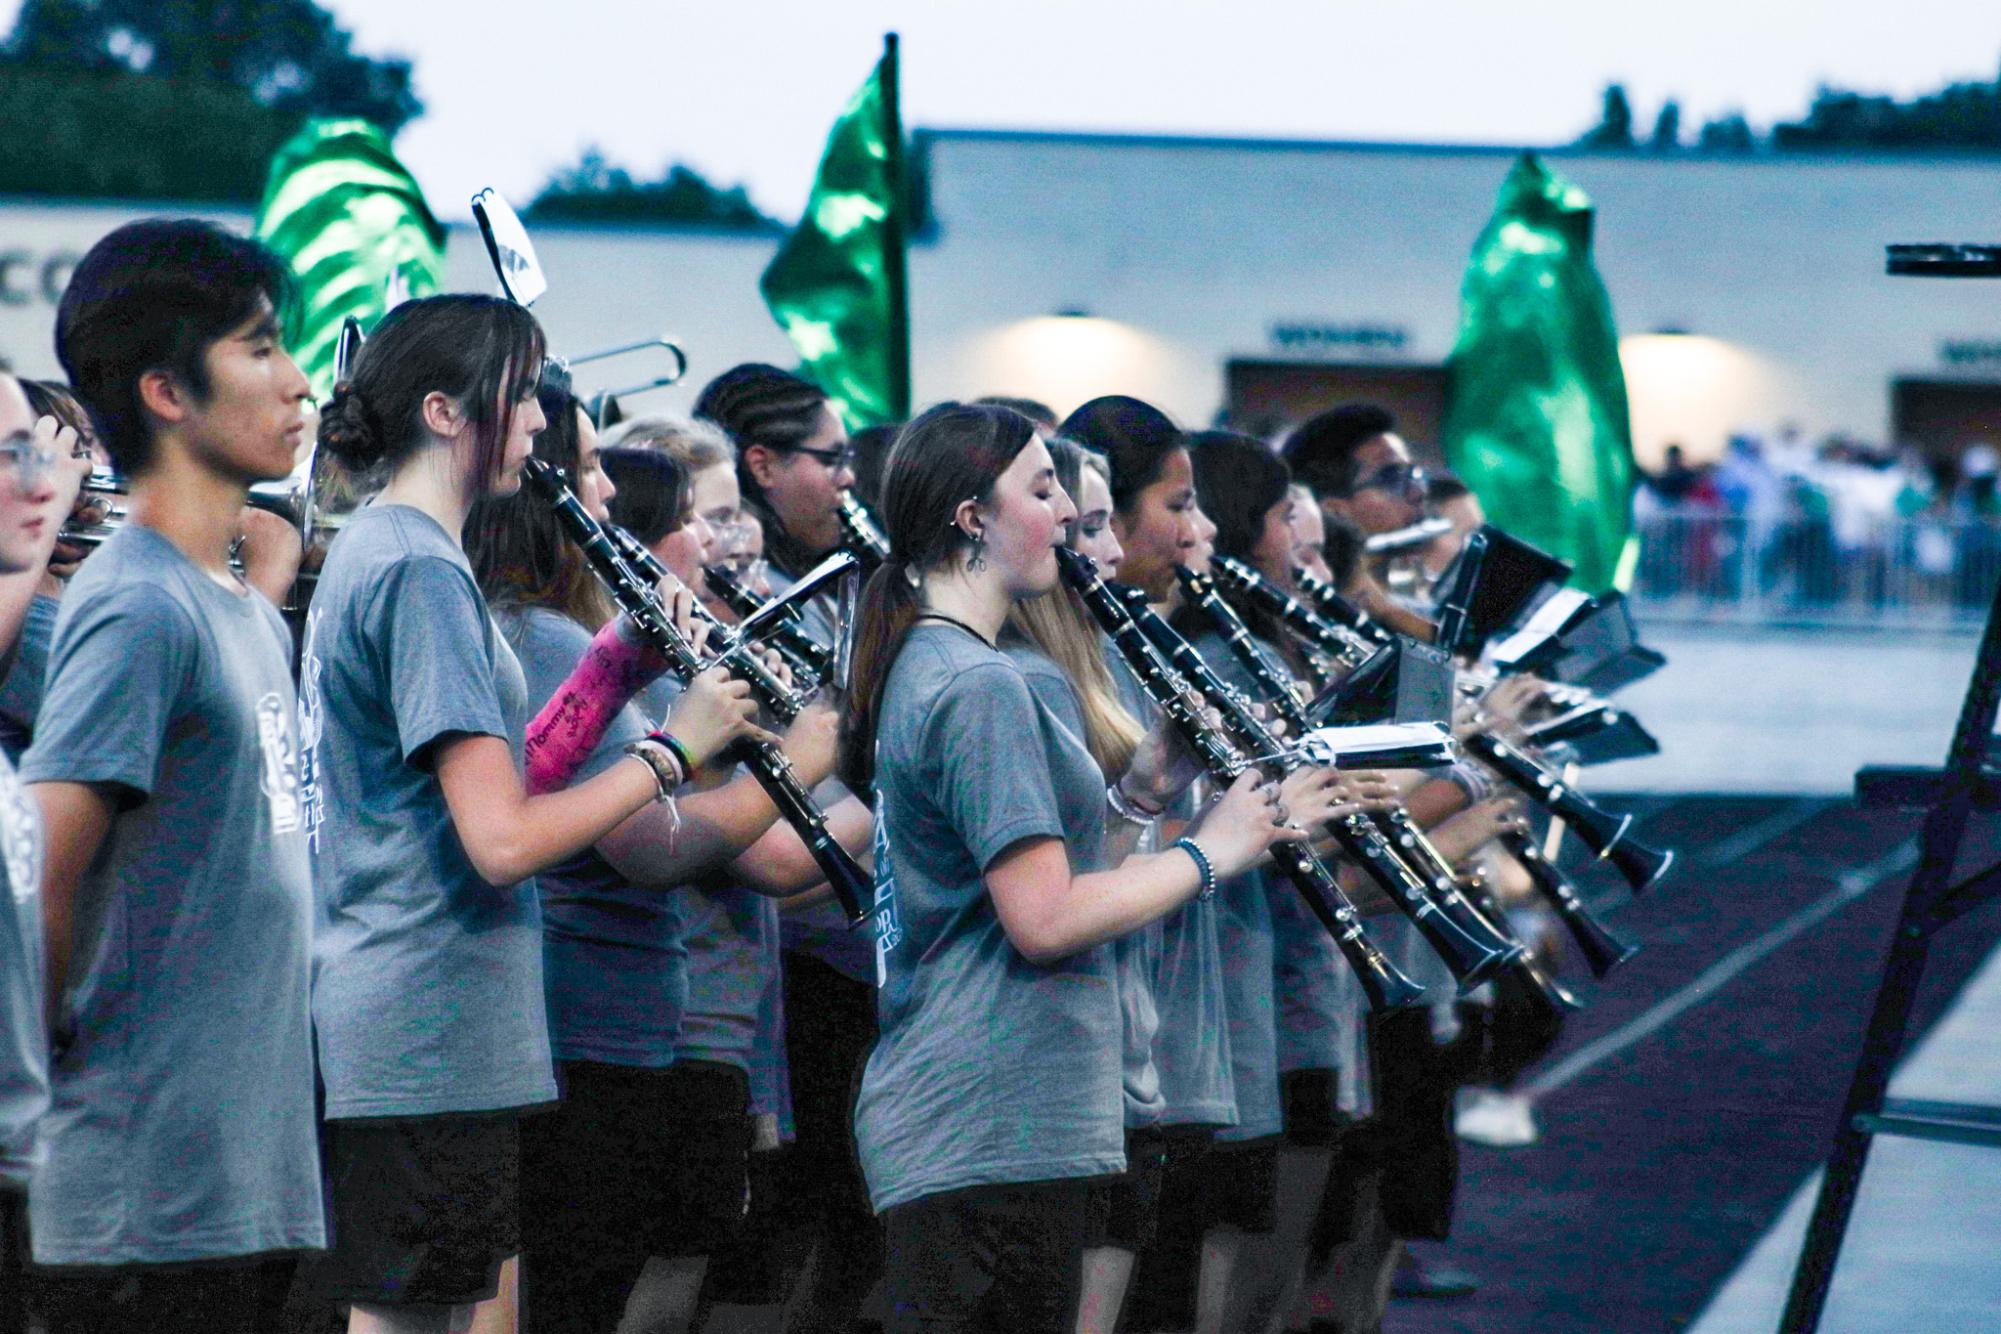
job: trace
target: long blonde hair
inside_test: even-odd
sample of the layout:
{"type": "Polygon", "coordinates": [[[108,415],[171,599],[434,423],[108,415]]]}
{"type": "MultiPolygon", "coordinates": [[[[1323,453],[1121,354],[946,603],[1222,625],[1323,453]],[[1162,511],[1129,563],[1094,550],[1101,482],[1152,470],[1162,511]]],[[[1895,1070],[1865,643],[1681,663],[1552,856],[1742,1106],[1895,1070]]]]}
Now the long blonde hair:
{"type": "MultiPolygon", "coordinates": [[[[1082,706],[1087,748],[1109,780],[1125,773],[1146,730],[1123,704],[1106,664],[1096,628],[1076,596],[1066,585],[1047,594],[1012,604],[1008,623],[1061,668],[1072,684],[1082,706]]],[[[1079,493],[1083,468],[1090,467],[1109,483],[1108,471],[1102,459],[1070,441],[1055,436],[1047,440],[1060,482],[1073,497],[1079,493]]]]}

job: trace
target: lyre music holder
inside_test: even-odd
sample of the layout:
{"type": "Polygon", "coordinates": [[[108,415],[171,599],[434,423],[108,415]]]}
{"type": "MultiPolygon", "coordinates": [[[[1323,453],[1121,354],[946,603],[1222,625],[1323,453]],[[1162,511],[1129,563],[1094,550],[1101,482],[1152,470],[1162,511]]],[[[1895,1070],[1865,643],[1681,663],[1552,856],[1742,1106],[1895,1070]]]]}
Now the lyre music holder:
{"type": "MultiPolygon", "coordinates": [[[[2001,893],[2001,862],[1955,883],[1953,871],[1969,816],[2001,809],[2001,757],[1994,753],[1993,736],[2001,699],[2001,590],[1997,590],[1944,767],[1940,768],[1867,767],[1856,775],[1857,800],[1866,806],[1928,808],[1920,839],[1921,857],[1904,896],[1861,1052],[1834,1135],[1834,1143],[1780,1324],[1781,1334],[1807,1334],[1818,1329],[1874,1135],[1890,1135],[2001,1149],[2001,1107],[1887,1097],[1889,1083],[1905,1044],[1932,937],[1940,929],[2001,893]]],[[[1886,268],[1891,275],[2001,278],[2001,246],[1889,245],[1886,268]]]]}

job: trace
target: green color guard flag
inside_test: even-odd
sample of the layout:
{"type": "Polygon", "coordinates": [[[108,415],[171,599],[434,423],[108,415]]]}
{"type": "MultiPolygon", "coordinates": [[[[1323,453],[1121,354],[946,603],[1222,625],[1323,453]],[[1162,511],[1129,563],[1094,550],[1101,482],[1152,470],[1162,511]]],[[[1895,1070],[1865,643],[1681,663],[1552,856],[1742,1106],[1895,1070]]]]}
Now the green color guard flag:
{"type": "Polygon", "coordinates": [[[1631,497],[1635,478],[1627,395],[1608,295],[1591,262],[1592,204],[1582,190],[1552,173],[1531,154],[1524,154],[1501,187],[1495,214],[1477,241],[1464,279],[1458,339],[1449,364],[1449,396],[1442,441],[1446,458],[1478,495],[1492,523],[1574,564],[1573,585],[1595,594],[1619,582],[1631,528],[1631,497]]]}
{"type": "Polygon", "coordinates": [[[909,415],[910,388],[905,245],[908,203],[903,142],[898,105],[897,38],[890,33],[877,68],[849,102],[831,131],[804,215],[762,276],[760,287],[767,304],[801,357],[803,373],[828,394],[850,428],[900,421],[909,415]]]}
{"type": "Polygon", "coordinates": [[[336,341],[343,318],[353,314],[366,330],[395,303],[438,292],[443,274],[444,229],[431,213],[415,180],[393,155],[387,134],[359,118],[309,121],[274,157],[253,234],[287,259],[299,283],[300,306],[288,340],[292,353],[322,399],[331,391],[336,341]]]}

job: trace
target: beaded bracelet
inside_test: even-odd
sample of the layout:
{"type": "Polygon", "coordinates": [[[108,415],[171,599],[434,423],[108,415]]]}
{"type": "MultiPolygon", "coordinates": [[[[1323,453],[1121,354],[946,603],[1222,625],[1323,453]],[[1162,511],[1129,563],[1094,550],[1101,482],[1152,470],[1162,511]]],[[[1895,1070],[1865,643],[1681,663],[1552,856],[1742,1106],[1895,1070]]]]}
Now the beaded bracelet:
{"type": "Polygon", "coordinates": [[[1170,847],[1183,849],[1196,864],[1200,878],[1200,888],[1196,897],[1200,900],[1212,900],[1217,890],[1217,883],[1212,863],[1206,854],[1192,838],[1185,836],[1177,839],[1170,847]]]}
{"type": "Polygon", "coordinates": [[[670,751],[681,767],[684,782],[693,776],[696,768],[684,746],[670,733],[663,729],[650,733],[648,739],[659,743],[670,751]]]}
{"type": "Polygon", "coordinates": [[[684,779],[683,773],[678,767],[676,757],[653,742],[655,738],[650,737],[625,746],[625,754],[642,762],[652,774],[656,784],[656,801],[663,802],[669,801],[684,779]]]}

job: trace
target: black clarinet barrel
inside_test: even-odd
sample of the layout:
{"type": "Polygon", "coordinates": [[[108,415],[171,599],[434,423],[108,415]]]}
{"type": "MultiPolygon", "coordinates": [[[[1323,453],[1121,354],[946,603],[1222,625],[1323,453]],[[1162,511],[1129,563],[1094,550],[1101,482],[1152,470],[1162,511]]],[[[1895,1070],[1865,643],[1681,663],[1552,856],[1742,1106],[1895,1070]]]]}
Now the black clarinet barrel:
{"type": "Polygon", "coordinates": [[[1502,844],[1523,864],[1535,887],[1569,931],[1595,977],[1603,978],[1639,952],[1639,946],[1622,940],[1596,919],[1568,878],[1543,856],[1532,835],[1524,831],[1511,831],[1502,835],[1502,844]]]}

